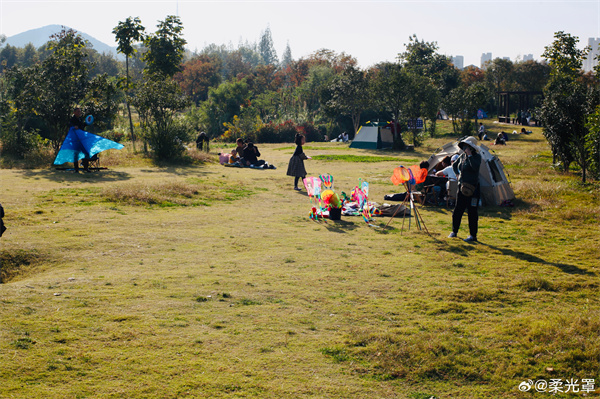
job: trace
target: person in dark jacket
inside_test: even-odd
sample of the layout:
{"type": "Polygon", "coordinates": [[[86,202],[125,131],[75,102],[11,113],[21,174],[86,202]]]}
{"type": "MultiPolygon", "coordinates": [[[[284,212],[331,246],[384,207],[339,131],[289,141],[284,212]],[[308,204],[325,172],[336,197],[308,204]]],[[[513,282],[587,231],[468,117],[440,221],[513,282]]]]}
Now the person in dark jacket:
{"type": "Polygon", "coordinates": [[[458,179],[458,184],[459,188],[455,206],[452,217],[452,231],[448,238],[457,237],[463,214],[467,209],[470,235],[463,241],[470,242],[476,242],[478,229],[478,207],[480,195],[479,172],[482,158],[478,151],[477,143],[475,137],[468,137],[460,142],[459,146],[463,151],[458,160],[453,163],[452,167],[458,179]]]}
{"type": "Polygon", "coordinates": [[[3,222],[4,214],[4,210],[1,204],[0,205],[0,237],[3,235],[6,230],[6,228],[3,222]]]}
{"type": "Polygon", "coordinates": [[[251,166],[258,167],[265,165],[265,161],[258,159],[261,155],[258,149],[252,142],[248,142],[246,146],[243,151],[243,159],[247,166],[251,166]]]}
{"type": "MultiPolygon", "coordinates": [[[[85,130],[85,125],[84,121],[82,117],[82,110],[78,107],[74,109],[73,115],[70,119],[69,124],[69,128],[75,127],[77,129],[81,130],[85,130]]],[[[84,157],[81,161],[83,167],[85,171],[89,171],[89,157],[84,157]]],[[[74,171],[77,172],[79,171],[79,160],[74,160],[74,171]]]]}
{"type": "Polygon", "coordinates": [[[196,145],[197,149],[202,151],[203,150],[207,152],[211,152],[209,147],[210,143],[210,140],[208,136],[205,132],[201,132],[198,136],[196,140],[196,145]]]}

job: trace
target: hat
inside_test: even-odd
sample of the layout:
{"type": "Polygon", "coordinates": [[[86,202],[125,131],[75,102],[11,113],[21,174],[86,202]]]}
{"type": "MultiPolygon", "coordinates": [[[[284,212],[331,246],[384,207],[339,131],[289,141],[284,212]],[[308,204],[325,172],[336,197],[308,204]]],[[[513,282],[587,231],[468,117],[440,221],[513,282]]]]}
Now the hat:
{"type": "Polygon", "coordinates": [[[451,162],[455,162],[459,157],[459,155],[457,154],[453,155],[451,158],[451,162]]]}
{"type": "Polygon", "coordinates": [[[477,141],[474,137],[470,136],[458,143],[458,147],[463,150],[464,150],[464,146],[467,145],[469,146],[474,150],[478,152],[479,148],[477,145],[477,141]]]}

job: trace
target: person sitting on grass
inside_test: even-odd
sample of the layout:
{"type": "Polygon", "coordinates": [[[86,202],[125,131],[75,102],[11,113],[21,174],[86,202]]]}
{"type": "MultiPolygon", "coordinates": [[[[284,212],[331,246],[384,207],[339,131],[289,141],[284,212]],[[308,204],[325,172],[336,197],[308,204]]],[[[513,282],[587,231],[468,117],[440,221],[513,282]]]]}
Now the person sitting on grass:
{"type": "Polygon", "coordinates": [[[495,140],[493,144],[496,145],[506,145],[506,141],[503,132],[500,132],[495,140]]]}
{"type": "Polygon", "coordinates": [[[269,165],[266,161],[257,159],[261,156],[259,149],[251,142],[248,142],[244,149],[243,156],[243,166],[258,168],[269,169],[275,169],[274,165],[269,165]]]}

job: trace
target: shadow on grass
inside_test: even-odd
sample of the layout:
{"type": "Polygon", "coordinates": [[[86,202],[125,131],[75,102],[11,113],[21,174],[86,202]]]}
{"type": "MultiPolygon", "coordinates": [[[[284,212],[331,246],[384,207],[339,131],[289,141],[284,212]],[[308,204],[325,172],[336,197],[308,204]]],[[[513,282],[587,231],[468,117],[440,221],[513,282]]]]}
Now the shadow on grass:
{"type": "Polygon", "coordinates": [[[196,175],[213,175],[220,174],[217,172],[209,172],[205,170],[201,169],[195,165],[187,165],[183,166],[175,165],[170,166],[159,166],[147,168],[140,169],[140,172],[145,173],[167,173],[169,174],[187,176],[191,171],[196,175]]]}
{"type": "Polygon", "coordinates": [[[131,179],[132,177],[129,173],[110,170],[104,170],[89,172],[82,172],[76,173],[72,170],[63,170],[48,169],[44,170],[23,170],[19,171],[22,176],[27,179],[40,180],[42,179],[57,182],[98,182],[123,181],[131,179]]]}
{"type": "Polygon", "coordinates": [[[323,225],[330,231],[336,233],[346,233],[354,230],[358,228],[357,224],[351,221],[341,220],[337,220],[333,221],[331,220],[327,220],[326,224],[323,225]]]}
{"type": "Polygon", "coordinates": [[[506,248],[500,248],[492,245],[479,242],[480,245],[488,247],[499,252],[504,255],[513,257],[517,259],[532,263],[547,264],[558,268],[562,271],[569,274],[575,274],[582,275],[595,276],[595,273],[580,268],[576,266],[562,263],[553,262],[549,262],[539,257],[519,251],[514,250],[506,248]]]}

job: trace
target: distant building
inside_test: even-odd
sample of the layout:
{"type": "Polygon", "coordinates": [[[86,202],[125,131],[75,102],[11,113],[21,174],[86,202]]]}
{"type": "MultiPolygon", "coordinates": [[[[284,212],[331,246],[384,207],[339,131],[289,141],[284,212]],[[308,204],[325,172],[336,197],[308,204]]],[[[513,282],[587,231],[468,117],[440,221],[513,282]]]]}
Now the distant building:
{"type": "Polygon", "coordinates": [[[487,64],[491,62],[492,60],[492,54],[491,52],[489,53],[483,53],[481,57],[481,69],[485,69],[484,70],[487,68],[487,64]]]}
{"type": "Polygon", "coordinates": [[[452,62],[454,66],[458,69],[462,70],[464,67],[464,58],[462,55],[452,56],[452,62]]]}
{"type": "Polygon", "coordinates": [[[505,60],[510,61],[510,57],[505,56],[504,58],[503,56],[503,60],[505,60]]]}
{"type": "Polygon", "coordinates": [[[598,59],[595,58],[599,56],[600,52],[599,48],[600,44],[600,38],[588,38],[588,45],[591,49],[583,63],[583,70],[586,72],[592,71],[595,66],[598,65],[598,59]]]}
{"type": "Polygon", "coordinates": [[[533,61],[533,54],[527,54],[523,56],[523,61],[533,61]]]}

